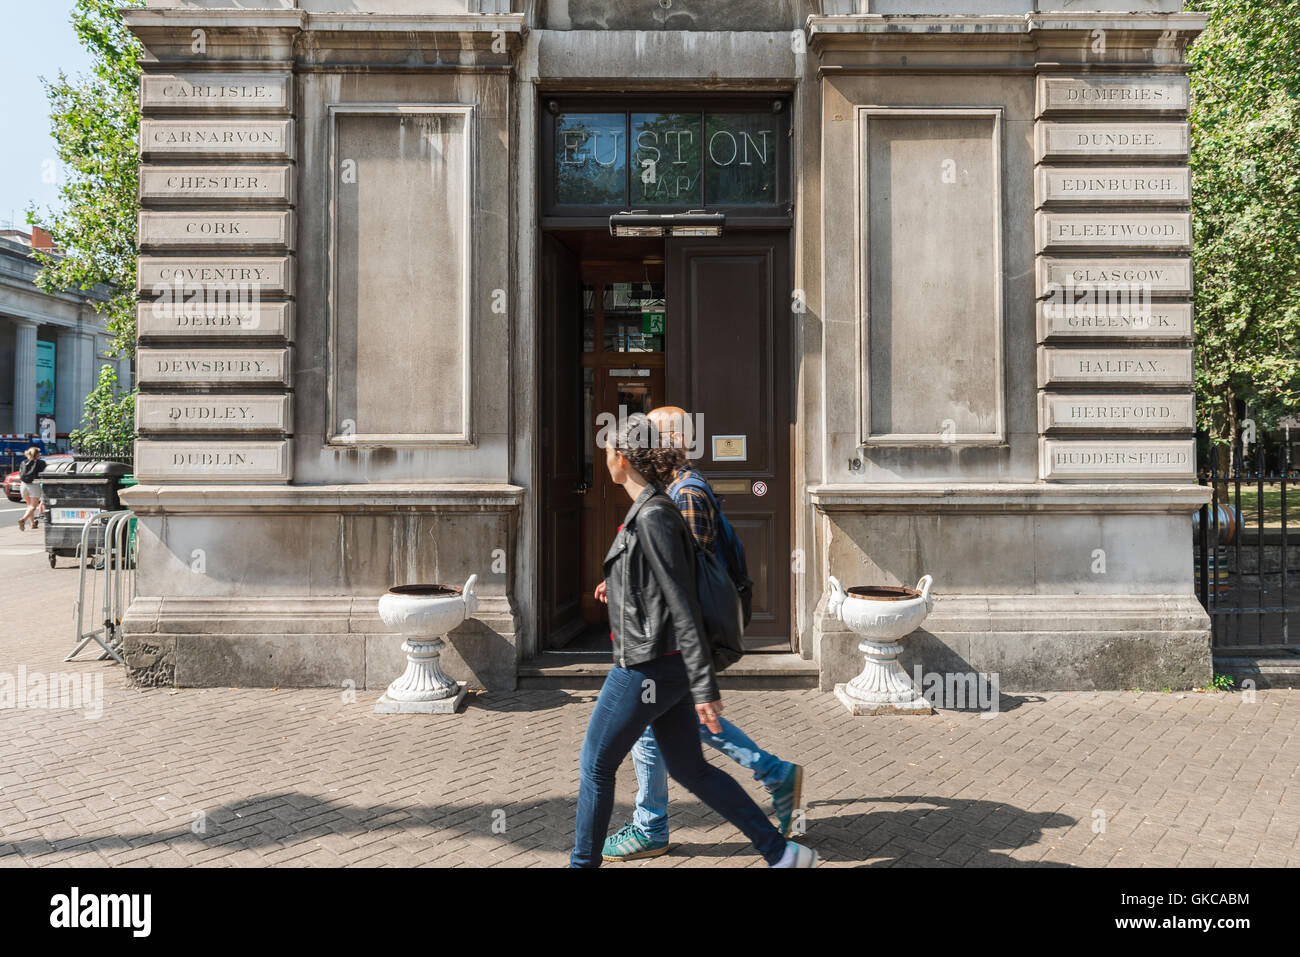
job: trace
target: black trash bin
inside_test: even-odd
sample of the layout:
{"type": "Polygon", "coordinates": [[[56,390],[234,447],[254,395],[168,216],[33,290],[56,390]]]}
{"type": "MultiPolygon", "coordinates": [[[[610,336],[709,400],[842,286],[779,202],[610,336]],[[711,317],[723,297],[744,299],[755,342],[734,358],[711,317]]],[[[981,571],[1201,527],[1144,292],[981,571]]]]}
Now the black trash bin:
{"type": "Polygon", "coordinates": [[[54,567],[59,556],[75,557],[80,543],[83,527],[88,520],[94,523],[87,542],[88,554],[93,555],[103,544],[103,522],[97,517],[102,513],[123,509],[117,496],[123,477],[131,473],[131,467],[124,463],[104,461],[76,462],[74,468],[54,475],[43,473],[40,479],[45,512],[45,546],[50,566],[54,567]]]}

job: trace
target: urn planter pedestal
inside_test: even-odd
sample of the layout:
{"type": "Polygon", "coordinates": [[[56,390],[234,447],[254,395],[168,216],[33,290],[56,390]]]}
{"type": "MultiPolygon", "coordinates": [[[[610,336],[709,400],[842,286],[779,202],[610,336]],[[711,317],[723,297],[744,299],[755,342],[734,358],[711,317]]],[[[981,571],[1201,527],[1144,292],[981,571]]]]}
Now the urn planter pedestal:
{"type": "Polygon", "coordinates": [[[833,575],[829,579],[832,591],[827,611],[863,639],[858,648],[867,658],[863,671],[849,682],[835,685],[835,694],[852,715],[912,714],[931,714],[935,711],[897,660],[904,639],[919,627],[934,605],[930,595],[932,577],[925,574],[914,589],[895,586],[867,586],[845,589],[833,575]]]}
{"type": "Polygon", "coordinates": [[[473,614],[478,605],[474,592],[477,576],[472,574],[462,588],[437,584],[395,585],[379,600],[379,614],[384,623],[398,630],[405,637],[401,648],[408,656],[404,673],[393,681],[374,707],[377,714],[454,714],[465,696],[467,683],[450,678],[440,669],[439,658],[447,634],[473,614]]]}

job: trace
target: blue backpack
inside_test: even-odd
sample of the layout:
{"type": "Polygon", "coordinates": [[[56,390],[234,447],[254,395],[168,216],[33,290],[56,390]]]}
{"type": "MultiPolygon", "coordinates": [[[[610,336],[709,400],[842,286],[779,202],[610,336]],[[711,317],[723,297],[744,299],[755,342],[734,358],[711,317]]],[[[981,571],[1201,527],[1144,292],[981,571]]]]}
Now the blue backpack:
{"type": "Polygon", "coordinates": [[[744,547],[722,510],[707,482],[695,477],[687,477],[678,488],[697,488],[707,495],[716,517],[717,535],[714,543],[718,556],[723,562],[741,599],[744,627],[750,623],[752,614],[752,581],[748,575],[744,547]]]}

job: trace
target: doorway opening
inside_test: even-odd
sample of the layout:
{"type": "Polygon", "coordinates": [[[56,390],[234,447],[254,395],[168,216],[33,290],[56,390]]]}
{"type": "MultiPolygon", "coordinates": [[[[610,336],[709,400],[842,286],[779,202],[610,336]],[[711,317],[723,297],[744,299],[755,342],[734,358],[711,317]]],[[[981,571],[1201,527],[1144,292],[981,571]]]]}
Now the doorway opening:
{"type": "Polygon", "coordinates": [[[541,650],[608,651],[607,609],[593,594],[602,577],[603,558],[631,501],[609,478],[597,437],[604,423],[663,405],[681,406],[699,423],[690,455],[711,483],[728,518],[744,544],[754,588],[754,616],[745,638],[747,651],[791,651],[789,549],[791,509],[788,231],[743,233],[715,238],[612,238],[607,230],[560,229],[543,231],[541,353],[541,650]]]}

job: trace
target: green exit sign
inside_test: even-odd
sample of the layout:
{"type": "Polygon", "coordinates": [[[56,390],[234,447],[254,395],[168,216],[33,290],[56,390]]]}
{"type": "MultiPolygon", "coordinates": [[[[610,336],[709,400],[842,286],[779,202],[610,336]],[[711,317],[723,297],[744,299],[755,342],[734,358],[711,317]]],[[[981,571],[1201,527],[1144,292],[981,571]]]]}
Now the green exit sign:
{"type": "Polygon", "coordinates": [[[642,333],[646,335],[660,335],[664,333],[665,329],[665,312],[661,311],[642,311],[642,333]]]}

